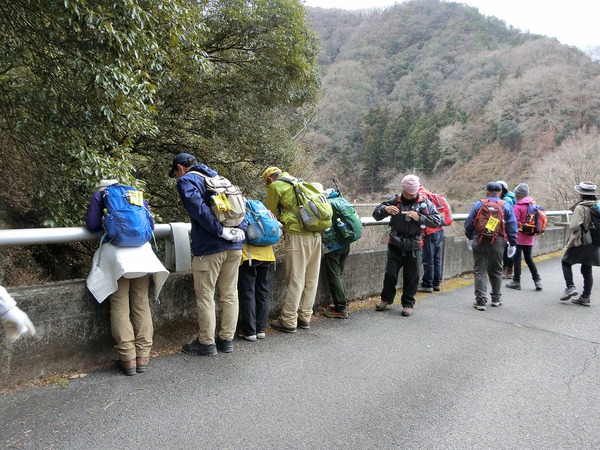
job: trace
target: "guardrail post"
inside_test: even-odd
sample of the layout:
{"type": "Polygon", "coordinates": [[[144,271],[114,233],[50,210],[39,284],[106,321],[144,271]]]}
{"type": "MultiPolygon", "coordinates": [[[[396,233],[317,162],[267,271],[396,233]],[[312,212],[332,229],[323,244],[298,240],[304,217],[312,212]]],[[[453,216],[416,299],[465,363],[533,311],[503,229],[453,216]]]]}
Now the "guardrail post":
{"type": "Polygon", "coordinates": [[[168,270],[174,270],[177,272],[191,271],[191,248],[188,228],[190,227],[185,223],[170,223],[171,231],[171,238],[165,239],[165,265],[168,270]]]}

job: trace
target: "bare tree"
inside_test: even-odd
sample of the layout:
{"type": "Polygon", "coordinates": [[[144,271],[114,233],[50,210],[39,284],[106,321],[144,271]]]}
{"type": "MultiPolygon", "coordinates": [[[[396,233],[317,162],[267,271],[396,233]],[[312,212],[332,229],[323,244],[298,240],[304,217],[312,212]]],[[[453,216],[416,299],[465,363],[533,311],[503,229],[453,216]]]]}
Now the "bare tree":
{"type": "Polygon", "coordinates": [[[575,199],[574,186],[582,181],[591,181],[598,184],[600,173],[600,132],[596,127],[588,131],[578,130],[563,141],[558,150],[549,156],[539,168],[535,182],[538,187],[544,186],[547,188],[538,190],[541,196],[552,202],[546,206],[564,209],[569,208],[575,199]]]}

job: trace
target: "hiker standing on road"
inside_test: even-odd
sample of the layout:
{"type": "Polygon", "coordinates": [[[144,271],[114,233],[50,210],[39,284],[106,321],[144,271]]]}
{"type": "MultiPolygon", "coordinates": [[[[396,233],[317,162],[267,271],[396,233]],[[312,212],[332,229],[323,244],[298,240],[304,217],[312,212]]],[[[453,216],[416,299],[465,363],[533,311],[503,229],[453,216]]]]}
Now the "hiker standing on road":
{"type": "MultiPolygon", "coordinates": [[[[514,259],[507,256],[508,246],[508,242],[505,238],[506,242],[503,253],[503,279],[512,279],[513,275],[514,265],[514,259]]],[[[495,182],[500,184],[502,188],[500,198],[510,204],[514,208],[517,202],[515,194],[508,189],[508,184],[502,180],[495,182]]]]}
{"type": "Polygon", "coordinates": [[[400,268],[403,268],[403,287],[401,301],[403,307],[402,316],[412,316],[419,279],[419,269],[421,265],[421,235],[422,227],[437,228],[441,223],[441,217],[432,202],[418,194],[420,184],[417,175],[407,175],[401,180],[402,191],[400,195],[393,196],[376,207],[373,213],[373,218],[378,221],[390,216],[390,230],[387,251],[387,259],[381,296],[381,301],[374,307],[378,311],[384,311],[393,303],[396,295],[396,288],[400,268]]]}
{"type": "Polygon", "coordinates": [[[567,301],[572,297],[576,297],[579,293],[574,284],[572,266],[576,264],[581,264],[581,273],[583,277],[583,291],[579,298],[571,299],[572,303],[590,307],[590,299],[593,283],[592,266],[600,266],[600,248],[592,243],[589,234],[591,219],[591,208],[597,204],[596,185],[589,181],[583,181],[573,188],[579,195],[579,200],[571,209],[573,213],[569,225],[570,235],[566,244],[567,248],[562,258],[561,264],[566,287],[560,301],[567,301]]]}
{"type": "Polygon", "coordinates": [[[465,234],[468,240],[467,247],[473,251],[474,263],[475,291],[475,302],[473,306],[477,309],[482,311],[486,310],[487,296],[487,277],[491,286],[491,305],[497,307],[501,305],[502,263],[503,252],[505,244],[505,234],[508,239],[508,255],[511,259],[516,251],[517,237],[517,225],[512,206],[499,198],[503,188],[500,183],[491,182],[486,185],[486,198],[475,202],[465,222],[465,234]]]}
{"type": "MultiPolygon", "coordinates": [[[[110,308],[111,333],[116,343],[114,347],[119,357],[119,366],[125,375],[129,376],[145,372],[149,361],[153,338],[153,324],[149,300],[150,273],[154,278],[154,293],[157,298],[169,273],[156,256],[148,240],[137,246],[123,246],[115,245],[104,236],[101,240],[101,244],[94,256],[91,270],[85,284],[99,303],[109,298],[110,308]]],[[[86,228],[92,232],[102,232],[107,211],[107,201],[104,196],[106,189],[126,189],[116,180],[102,180],[97,184],[88,209],[86,219],[86,228]]],[[[118,211],[111,211],[117,222],[128,223],[134,234],[143,226],[139,223],[125,221],[118,211]]],[[[149,212],[149,205],[145,200],[135,207],[143,208],[149,212]]],[[[154,229],[153,217],[149,214],[150,228],[154,229]]]]}
{"type": "Polygon", "coordinates": [[[223,225],[212,210],[210,195],[206,189],[205,178],[218,176],[217,172],[204,164],[199,164],[193,155],[186,153],[179,153],[173,160],[169,176],[176,178],[178,191],[184,208],[190,217],[191,224],[192,268],[197,309],[198,337],[190,343],[182,345],[182,352],[196,356],[214,356],[218,352],[229,353],[233,351],[233,340],[237,325],[239,309],[237,286],[238,282],[238,272],[242,256],[242,243],[246,222],[244,221],[237,227],[228,227],[223,225]],[[217,287],[219,291],[219,301],[221,308],[221,317],[220,329],[216,331],[216,315],[215,292],[217,287]]]}
{"type": "Polygon", "coordinates": [[[16,302],[3,286],[0,285],[0,322],[4,327],[8,341],[12,343],[16,341],[20,336],[28,334],[35,337],[36,332],[35,328],[26,313],[16,306],[16,302]]]}
{"type": "Polygon", "coordinates": [[[513,280],[505,285],[508,288],[521,290],[522,255],[523,256],[533,279],[535,288],[538,292],[542,290],[541,278],[534,260],[532,256],[532,250],[535,243],[535,237],[526,235],[521,231],[522,227],[528,220],[528,213],[529,205],[535,200],[529,194],[529,186],[524,183],[520,183],[514,190],[517,202],[513,209],[518,227],[516,252],[513,258],[514,265],[513,280]]]}
{"type": "Polygon", "coordinates": [[[238,283],[238,292],[240,307],[240,336],[246,340],[252,342],[266,337],[266,331],[268,323],[269,307],[269,300],[271,289],[275,256],[272,245],[264,246],[254,246],[248,243],[243,243],[241,264],[239,268],[238,283]]]}
{"type": "MultiPolygon", "coordinates": [[[[346,202],[341,196],[338,190],[332,189],[326,189],[327,199],[331,202],[334,213],[332,223],[332,227],[324,232],[323,243],[323,263],[325,267],[330,292],[333,304],[327,307],[323,313],[325,317],[344,319],[348,318],[348,306],[349,302],[346,292],[346,286],[344,278],[344,270],[346,261],[350,251],[350,242],[343,239],[350,225],[343,221],[339,214],[343,208],[350,208],[358,221],[355,225],[362,228],[362,224],[353,207],[346,202]]],[[[348,230],[351,234],[354,230],[348,230]]]]}
{"type": "Polygon", "coordinates": [[[441,195],[433,193],[421,185],[418,192],[422,196],[432,201],[436,207],[442,218],[441,225],[437,227],[426,227],[422,230],[423,238],[422,256],[423,270],[422,282],[418,288],[418,292],[432,293],[434,291],[440,291],[443,273],[443,264],[442,251],[444,236],[444,226],[451,225],[452,221],[450,206],[445,198],[441,195]]]}
{"type": "Polygon", "coordinates": [[[297,180],[288,173],[283,171],[276,166],[266,168],[262,175],[267,191],[266,205],[269,210],[274,213],[283,226],[285,242],[285,258],[287,294],[282,304],[280,314],[278,318],[270,322],[270,326],[276,330],[288,333],[295,333],[298,328],[309,329],[317,291],[320,267],[322,241],[320,232],[305,231],[298,214],[298,204],[293,185],[289,182],[285,181],[279,178],[297,180]]]}

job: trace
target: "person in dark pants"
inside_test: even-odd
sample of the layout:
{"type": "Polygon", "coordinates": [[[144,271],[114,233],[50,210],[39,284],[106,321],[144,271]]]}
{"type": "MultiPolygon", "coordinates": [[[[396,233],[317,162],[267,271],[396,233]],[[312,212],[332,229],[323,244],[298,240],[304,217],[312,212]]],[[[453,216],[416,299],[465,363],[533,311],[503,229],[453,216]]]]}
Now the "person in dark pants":
{"type": "MultiPolygon", "coordinates": [[[[503,253],[503,279],[511,279],[513,276],[513,270],[514,262],[513,258],[509,258],[507,254],[508,250],[508,241],[505,245],[503,253]]],[[[510,204],[514,208],[516,204],[517,200],[515,194],[509,190],[506,181],[500,180],[495,183],[501,184],[502,189],[500,198],[510,204]]]]}
{"type": "Polygon", "coordinates": [[[403,267],[403,289],[401,299],[403,310],[401,314],[406,317],[412,315],[419,281],[419,269],[421,265],[421,233],[422,227],[435,228],[441,225],[441,217],[432,202],[418,194],[419,178],[414,175],[406,175],[401,182],[402,190],[401,195],[396,195],[377,206],[373,213],[374,219],[378,221],[390,216],[390,234],[388,240],[387,259],[381,296],[381,301],[375,306],[377,311],[386,310],[394,302],[399,271],[403,267]]]}
{"type": "Polygon", "coordinates": [[[593,245],[586,236],[591,224],[591,208],[597,205],[596,185],[589,181],[583,181],[573,188],[579,195],[579,201],[572,207],[573,215],[570,221],[570,235],[567,241],[566,250],[561,260],[563,274],[566,286],[564,293],[560,298],[561,301],[568,301],[572,297],[576,297],[579,293],[574,284],[572,266],[576,264],[581,264],[581,273],[583,277],[583,290],[580,297],[572,299],[572,303],[584,306],[591,306],[590,298],[593,284],[592,266],[600,266],[600,247],[593,245]]]}
{"type": "Polygon", "coordinates": [[[238,281],[238,294],[240,306],[240,336],[249,341],[254,341],[265,338],[269,313],[269,302],[275,258],[272,245],[259,247],[244,243],[242,250],[242,263],[239,268],[238,281]]]}
{"type": "Polygon", "coordinates": [[[519,229],[517,236],[517,247],[516,252],[513,258],[514,263],[513,280],[505,285],[509,288],[519,290],[521,289],[522,257],[523,256],[532,276],[535,288],[538,292],[542,290],[541,278],[534,260],[532,256],[532,250],[535,243],[535,237],[526,235],[521,230],[522,226],[528,221],[528,213],[529,205],[535,200],[529,194],[529,186],[524,183],[520,183],[514,190],[517,202],[513,209],[519,229]]]}
{"type": "Polygon", "coordinates": [[[480,311],[486,311],[487,295],[487,277],[491,286],[491,305],[498,308],[502,303],[501,294],[502,276],[503,272],[502,263],[506,234],[509,244],[508,255],[511,259],[516,251],[517,235],[517,225],[512,206],[499,198],[502,188],[501,184],[492,182],[486,185],[486,198],[475,202],[465,222],[465,235],[468,239],[467,244],[468,249],[473,251],[475,287],[475,301],[473,306],[480,311]],[[492,207],[498,217],[489,217],[483,214],[484,211],[492,211],[492,207]],[[486,230],[492,234],[487,235],[486,230]]]}
{"type": "Polygon", "coordinates": [[[436,207],[442,218],[441,226],[434,228],[426,227],[422,230],[423,238],[422,256],[423,270],[422,282],[418,288],[418,292],[432,293],[434,291],[440,291],[443,273],[443,251],[444,231],[443,227],[452,224],[451,212],[449,205],[444,197],[437,194],[433,193],[421,185],[418,192],[422,196],[432,201],[436,207]]]}
{"type": "Polygon", "coordinates": [[[343,274],[346,260],[350,251],[350,244],[338,244],[332,247],[333,251],[329,250],[327,245],[325,245],[324,261],[328,282],[333,303],[333,306],[329,306],[323,313],[326,317],[333,318],[340,318],[344,319],[348,318],[348,301],[343,274]]]}

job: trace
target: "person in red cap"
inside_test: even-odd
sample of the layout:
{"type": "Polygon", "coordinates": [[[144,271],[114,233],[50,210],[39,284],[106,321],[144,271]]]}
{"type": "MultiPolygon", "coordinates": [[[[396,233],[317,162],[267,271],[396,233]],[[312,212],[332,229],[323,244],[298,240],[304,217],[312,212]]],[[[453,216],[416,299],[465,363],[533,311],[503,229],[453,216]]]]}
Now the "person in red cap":
{"type": "Polygon", "coordinates": [[[401,194],[393,196],[376,207],[373,213],[373,218],[378,221],[390,216],[390,231],[388,241],[387,259],[381,296],[381,300],[376,306],[376,311],[384,311],[394,302],[399,271],[403,267],[403,287],[401,301],[403,307],[402,316],[409,316],[413,313],[414,303],[419,281],[419,269],[421,265],[421,234],[422,227],[439,228],[442,219],[434,205],[431,201],[421,196],[418,192],[420,185],[419,178],[414,175],[406,175],[401,182],[402,190],[401,194]]]}

